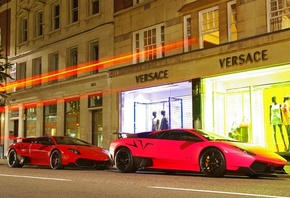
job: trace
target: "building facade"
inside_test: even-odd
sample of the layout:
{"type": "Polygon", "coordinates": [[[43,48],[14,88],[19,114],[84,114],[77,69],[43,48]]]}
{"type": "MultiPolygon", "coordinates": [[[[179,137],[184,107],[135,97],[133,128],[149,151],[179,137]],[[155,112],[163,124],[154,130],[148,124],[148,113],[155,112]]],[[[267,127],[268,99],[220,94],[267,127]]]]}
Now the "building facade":
{"type": "MultiPolygon", "coordinates": [[[[262,146],[275,151],[284,151],[289,149],[289,137],[287,124],[273,123],[273,112],[278,117],[283,112],[282,105],[287,105],[287,97],[290,93],[289,70],[290,31],[289,10],[289,0],[235,0],[231,1],[221,0],[217,1],[209,0],[120,0],[108,1],[102,0],[70,1],[50,0],[46,1],[36,0],[12,0],[8,6],[11,10],[11,29],[9,62],[13,64],[10,74],[16,78],[8,82],[6,89],[11,95],[9,99],[10,105],[5,107],[5,122],[3,132],[5,137],[27,137],[43,135],[69,135],[84,139],[107,149],[111,141],[119,137],[115,132],[130,133],[152,130],[153,111],[157,113],[157,119],[161,120],[163,111],[169,120],[168,128],[200,128],[235,138],[239,140],[262,146]],[[273,111],[273,96],[280,105],[273,111]]],[[[4,138],[4,150],[14,139],[4,138]]]]}

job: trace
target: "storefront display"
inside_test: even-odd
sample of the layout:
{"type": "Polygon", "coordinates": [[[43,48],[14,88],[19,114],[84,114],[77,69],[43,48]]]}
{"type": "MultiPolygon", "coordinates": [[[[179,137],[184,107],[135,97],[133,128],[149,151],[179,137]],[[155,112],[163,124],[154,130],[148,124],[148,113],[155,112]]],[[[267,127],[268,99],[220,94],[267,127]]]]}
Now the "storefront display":
{"type": "Polygon", "coordinates": [[[240,141],[251,143],[262,146],[274,151],[288,151],[289,140],[286,128],[275,121],[275,127],[271,118],[274,112],[280,114],[284,96],[290,94],[290,83],[288,75],[290,70],[290,66],[286,65],[278,68],[267,68],[258,70],[243,72],[215,77],[202,79],[202,113],[204,116],[202,117],[203,129],[216,132],[223,135],[227,135],[240,141]],[[275,96],[276,102],[275,111],[269,107],[273,104],[272,97],[275,96]]]}
{"type": "Polygon", "coordinates": [[[181,82],[181,83],[159,86],[131,91],[123,92],[122,95],[122,132],[132,133],[139,132],[157,130],[168,128],[192,128],[192,96],[191,94],[192,90],[190,82],[181,82]]]}

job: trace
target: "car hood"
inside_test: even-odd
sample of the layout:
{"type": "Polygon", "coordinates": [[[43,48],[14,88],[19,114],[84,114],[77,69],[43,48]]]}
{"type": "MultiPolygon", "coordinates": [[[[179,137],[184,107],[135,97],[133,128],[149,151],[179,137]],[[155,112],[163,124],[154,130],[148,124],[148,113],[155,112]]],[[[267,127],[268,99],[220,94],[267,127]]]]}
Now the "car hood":
{"type": "Polygon", "coordinates": [[[74,149],[79,151],[81,155],[82,156],[88,158],[94,158],[96,157],[105,159],[109,159],[109,156],[107,150],[104,149],[99,147],[93,146],[82,146],[72,145],[68,145],[65,147],[69,150],[70,149],[74,149]]]}
{"type": "Polygon", "coordinates": [[[239,142],[224,142],[224,143],[232,146],[235,147],[239,148],[243,150],[248,151],[257,156],[261,156],[261,160],[264,159],[273,160],[278,161],[282,163],[287,163],[287,160],[278,154],[274,152],[260,146],[255,145],[247,143],[239,142]]]}

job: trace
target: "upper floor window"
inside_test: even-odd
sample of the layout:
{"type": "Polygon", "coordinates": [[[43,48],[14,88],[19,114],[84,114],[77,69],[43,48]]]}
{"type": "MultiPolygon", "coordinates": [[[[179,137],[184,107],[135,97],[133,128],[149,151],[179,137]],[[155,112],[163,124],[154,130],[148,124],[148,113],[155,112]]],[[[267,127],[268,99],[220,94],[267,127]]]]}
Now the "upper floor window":
{"type": "Polygon", "coordinates": [[[41,10],[40,12],[36,12],[35,17],[35,37],[42,36],[43,34],[43,13],[41,10]]]}
{"type": "Polygon", "coordinates": [[[60,28],[60,6],[59,4],[55,4],[54,6],[53,4],[52,11],[52,30],[55,30],[60,28]]]}
{"type": "Polygon", "coordinates": [[[99,58],[99,42],[97,41],[93,41],[95,42],[91,42],[89,48],[90,46],[89,53],[89,61],[90,61],[92,65],[91,70],[91,74],[99,73],[98,72],[99,66],[97,65],[99,58]]]}
{"type": "Polygon", "coordinates": [[[237,16],[236,1],[230,1],[232,2],[228,2],[227,6],[228,12],[228,41],[233,41],[237,40],[237,16]]]}
{"type": "Polygon", "coordinates": [[[57,76],[59,65],[59,57],[58,53],[53,53],[49,55],[49,63],[48,68],[49,76],[52,76],[48,78],[48,83],[53,83],[58,81],[58,76],[57,76]]]}
{"type": "Polygon", "coordinates": [[[79,21],[78,20],[79,8],[78,1],[79,0],[71,0],[71,23],[79,21]]]}
{"type": "Polygon", "coordinates": [[[219,43],[219,16],[218,7],[216,6],[199,12],[199,34],[200,36],[199,40],[200,48],[205,48],[220,44],[219,43]]]}
{"type": "Polygon", "coordinates": [[[191,24],[191,15],[187,15],[185,16],[184,17],[184,52],[192,51],[191,50],[191,41],[192,37],[191,24]]]}
{"type": "Polygon", "coordinates": [[[268,32],[270,32],[288,28],[290,27],[290,18],[290,1],[288,0],[267,0],[268,2],[268,32]]]}
{"type": "Polygon", "coordinates": [[[165,37],[164,30],[164,26],[165,25],[162,24],[147,28],[133,33],[133,47],[134,51],[133,58],[133,63],[137,63],[142,62],[154,60],[158,58],[161,58],[165,56],[164,45],[164,35],[165,37]]]}
{"type": "Polygon", "coordinates": [[[32,84],[33,88],[35,86],[40,86],[41,84],[41,58],[35,58],[37,59],[33,59],[32,62],[32,84]]]}
{"type": "Polygon", "coordinates": [[[20,18],[19,25],[19,43],[22,43],[27,41],[28,39],[28,23],[27,18],[22,18],[21,20],[20,18]]]}
{"type": "Polygon", "coordinates": [[[22,63],[17,64],[16,69],[16,79],[18,83],[17,84],[17,90],[20,90],[25,88],[27,86],[25,85],[26,81],[25,83],[26,77],[26,62],[22,62],[22,63]]]}
{"type": "Polygon", "coordinates": [[[99,3],[101,2],[98,0],[89,0],[89,11],[90,15],[98,14],[100,10],[99,10],[100,8],[99,3]]]}
{"type": "Polygon", "coordinates": [[[68,69],[71,71],[67,73],[68,80],[69,79],[78,77],[77,76],[77,72],[78,56],[78,52],[77,48],[71,48],[73,49],[69,49],[69,62],[68,69]]]}

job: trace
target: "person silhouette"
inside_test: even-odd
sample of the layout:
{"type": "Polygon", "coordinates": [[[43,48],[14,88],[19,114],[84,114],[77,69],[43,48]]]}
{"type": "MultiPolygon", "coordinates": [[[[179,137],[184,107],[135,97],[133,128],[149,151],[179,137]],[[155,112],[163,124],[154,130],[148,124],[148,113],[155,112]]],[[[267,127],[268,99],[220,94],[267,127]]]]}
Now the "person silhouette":
{"type": "Polygon", "coordinates": [[[156,131],[160,129],[159,128],[160,122],[158,118],[157,120],[157,113],[158,112],[154,111],[152,113],[153,118],[152,119],[152,131],[156,131]]]}
{"type": "Polygon", "coordinates": [[[270,106],[270,122],[273,127],[274,134],[274,138],[277,152],[279,152],[279,147],[277,142],[276,133],[276,128],[278,127],[280,131],[282,139],[283,139],[284,145],[285,150],[288,150],[287,149],[283,133],[282,128],[282,118],[281,105],[276,102],[276,98],[274,95],[272,98],[272,104],[270,106]]]}
{"type": "Polygon", "coordinates": [[[161,121],[160,130],[164,130],[169,128],[168,120],[166,116],[165,115],[165,110],[162,110],[161,113],[162,117],[161,121]]]}
{"type": "Polygon", "coordinates": [[[285,96],[283,102],[281,109],[282,111],[283,124],[284,124],[288,137],[288,146],[287,150],[289,153],[290,149],[290,108],[288,102],[289,98],[290,98],[289,96],[285,96]]]}

